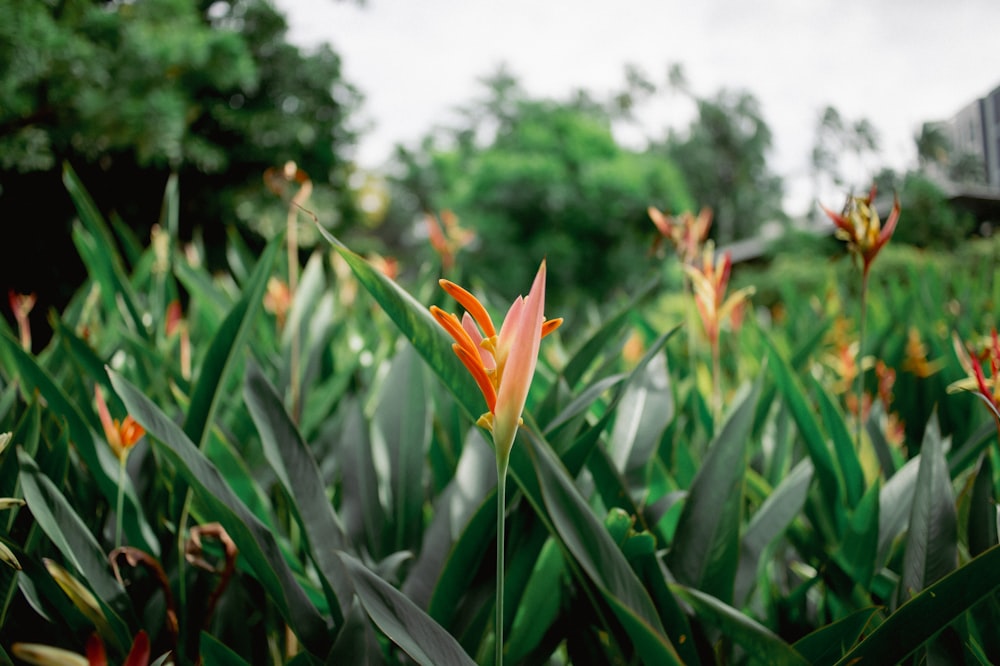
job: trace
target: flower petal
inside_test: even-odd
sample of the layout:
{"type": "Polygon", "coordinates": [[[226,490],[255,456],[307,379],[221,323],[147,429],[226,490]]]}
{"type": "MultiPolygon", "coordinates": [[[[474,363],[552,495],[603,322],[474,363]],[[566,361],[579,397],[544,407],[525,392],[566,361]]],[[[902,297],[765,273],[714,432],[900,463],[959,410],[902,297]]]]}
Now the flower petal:
{"type": "MultiPolygon", "coordinates": [[[[537,363],[544,313],[546,267],[543,261],[535,278],[529,295],[524,299],[519,299],[511,309],[518,315],[514,330],[510,331],[510,350],[505,365],[496,403],[493,435],[498,458],[508,456],[514,439],[537,363]]],[[[505,319],[501,336],[507,332],[509,322],[505,319]]]]}

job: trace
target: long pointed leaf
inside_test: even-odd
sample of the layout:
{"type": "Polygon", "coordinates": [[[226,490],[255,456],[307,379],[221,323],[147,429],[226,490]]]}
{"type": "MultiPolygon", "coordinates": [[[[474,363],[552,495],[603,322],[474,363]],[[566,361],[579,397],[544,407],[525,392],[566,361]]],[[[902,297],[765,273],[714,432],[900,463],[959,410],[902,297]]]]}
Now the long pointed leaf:
{"type": "Polygon", "coordinates": [[[758,380],[735,408],[710,446],[701,467],[692,483],[678,523],[670,553],[670,566],[679,581],[713,595],[727,603],[732,602],[738,563],[739,533],[743,496],[743,483],[750,432],[757,400],[760,394],[762,381],[758,380]]]}
{"type": "Polygon", "coordinates": [[[261,305],[267,281],[282,237],[279,236],[270,243],[259,260],[241,298],[231,309],[213,337],[193,389],[190,408],[185,418],[184,431],[192,442],[196,442],[199,449],[204,450],[208,439],[212,421],[225,392],[229,373],[233,371],[237,360],[244,352],[244,344],[261,305]]]}
{"type": "Polygon", "coordinates": [[[388,637],[418,663],[427,666],[475,666],[475,662],[464,652],[456,640],[400,592],[373,573],[357,560],[345,553],[339,553],[350,574],[356,591],[362,605],[371,618],[388,637]]]}
{"type": "Polygon", "coordinates": [[[236,544],[240,552],[291,628],[314,654],[325,655],[332,643],[325,621],[307,597],[283,557],[273,534],[257,517],[253,515],[225,482],[219,472],[178,426],[134,386],[115,372],[109,370],[112,383],[133,417],[142,425],[190,485],[212,518],[218,520],[236,544]]]}
{"type": "Polygon", "coordinates": [[[303,441],[275,389],[265,377],[257,364],[249,361],[244,386],[244,395],[250,414],[260,433],[265,456],[290,500],[305,537],[311,545],[309,549],[320,571],[333,588],[336,597],[331,604],[335,624],[343,622],[342,605],[350,599],[351,590],[340,560],[334,555],[334,550],[346,548],[346,539],[335,511],[327,496],[317,463],[303,441]]]}

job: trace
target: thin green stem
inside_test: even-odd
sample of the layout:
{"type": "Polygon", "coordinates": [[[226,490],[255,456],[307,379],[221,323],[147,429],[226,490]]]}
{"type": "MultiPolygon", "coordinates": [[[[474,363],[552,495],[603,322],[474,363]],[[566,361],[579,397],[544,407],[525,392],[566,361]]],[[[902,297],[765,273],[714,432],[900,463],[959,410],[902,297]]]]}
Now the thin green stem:
{"type": "Polygon", "coordinates": [[[495,644],[494,661],[494,666],[502,666],[503,662],[504,633],[503,629],[504,615],[504,581],[505,577],[504,562],[505,526],[505,489],[509,460],[498,455],[497,460],[498,481],[497,496],[497,537],[496,560],[495,644]]]}
{"type": "Polygon", "coordinates": [[[115,548],[119,548],[122,544],[123,508],[124,485],[126,472],[127,450],[122,453],[119,462],[119,475],[117,492],[116,513],[115,542],[115,548]]]}
{"type": "Polygon", "coordinates": [[[859,339],[856,363],[857,380],[856,395],[856,407],[857,411],[856,428],[856,448],[860,450],[862,443],[862,438],[864,422],[864,410],[863,406],[864,390],[864,377],[863,362],[866,325],[868,279],[868,273],[867,268],[863,270],[860,298],[859,339]]]}
{"type": "Polygon", "coordinates": [[[712,359],[713,367],[712,372],[713,392],[712,401],[713,423],[715,428],[718,428],[721,420],[722,404],[721,373],[720,348],[719,340],[717,336],[712,342],[712,359]]]}

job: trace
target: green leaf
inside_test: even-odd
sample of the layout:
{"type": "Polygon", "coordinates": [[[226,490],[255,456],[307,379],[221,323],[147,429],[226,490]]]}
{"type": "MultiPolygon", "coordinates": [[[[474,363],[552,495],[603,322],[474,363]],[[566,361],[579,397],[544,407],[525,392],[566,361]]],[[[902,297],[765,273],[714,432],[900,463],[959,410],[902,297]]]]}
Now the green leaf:
{"type": "MultiPolygon", "coordinates": [[[[5,333],[0,332],[0,350],[5,350],[19,371],[24,390],[37,390],[45,400],[49,410],[64,420],[76,449],[109,505],[114,506],[117,500],[118,488],[118,462],[108,447],[96,441],[82,413],[50,375],[45,371],[31,355],[24,351],[16,340],[5,333]]],[[[123,511],[123,527],[131,542],[155,556],[160,554],[159,542],[144,516],[132,484],[126,481],[123,511]]]]}
{"type": "Polygon", "coordinates": [[[359,599],[369,616],[388,638],[418,663],[427,666],[475,666],[475,662],[464,652],[456,640],[400,592],[366,568],[363,564],[349,555],[341,552],[340,556],[349,572],[359,599]]]}
{"type": "MultiPolygon", "coordinates": [[[[544,440],[530,431],[527,436],[521,438],[522,448],[515,445],[514,449],[528,454],[540,488],[545,507],[551,517],[553,526],[565,547],[602,594],[632,640],[638,653],[645,662],[657,664],[680,664],[680,659],[667,637],[652,601],[621,552],[599,520],[595,516],[567,473],[544,440]]],[[[512,470],[520,466],[512,463],[512,470]]]]}
{"type": "Polygon", "coordinates": [[[674,404],[667,364],[666,354],[661,352],[654,357],[642,370],[631,377],[618,406],[614,424],[609,441],[609,453],[619,472],[625,474],[644,467],[655,453],[664,429],[674,418],[674,404]]]}
{"type": "Polygon", "coordinates": [[[921,458],[910,516],[898,598],[900,603],[956,568],[958,559],[957,548],[957,519],[947,462],[944,456],[936,412],[927,424],[921,449],[921,458]]]}
{"type": "Polygon", "coordinates": [[[948,574],[911,598],[837,662],[838,666],[848,666],[859,663],[874,664],[895,664],[900,662],[932,638],[944,627],[1000,588],[1000,546],[994,547],[948,574]]]}
{"type": "Polygon", "coordinates": [[[223,666],[249,666],[247,662],[213,635],[203,631],[200,640],[200,655],[202,663],[223,666]]]}
{"type": "Polygon", "coordinates": [[[227,379],[235,367],[237,358],[242,356],[250,329],[260,308],[276,252],[282,239],[280,235],[269,244],[260,258],[240,300],[232,307],[222,324],[214,334],[194,385],[189,409],[184,424],[184,431],[190,440],[196,442],[200,450],[205,448],[213,418],[225,394],[227,379]]]}
{"type": "Polygon", "coordinates": [[[971,496],[967,530],[970,555],[975,556],[998,544],[997,515],[996,504],[994,500],[992,455],[990,451],[986,451],[981,456],[975,471],[975,479],[971,496]]]}
{"type": "Polygon", "coordinates": [[[108,300],[108,313],[117,312],[116,298],[121,297],[131,321],[132,328],[148,338],[150,333],[143,323],[141,310],[138,305],[138,298],[128,278],[112,232],[71,166],[66,162],[63,169],[63,182],[87,231],[81,235],[82,228],[74,228],[73,236],[82,257],[101,288],[102,296],[108,300]]]}
{"type": "Polygon", "coordinates": [[[350,598],[351,590],[341,563],[333,550],[346,548],[346,538],[335,511],[326,494],[325,486],[316,462],[284,407],[276,390],[263,374],[258,365],[251,360],[248,364],[244,385],[244,397],[251,416],[260,434],[265,457],[273,470],[290,502],[297,521],[301,526],[312,557],[323,576],[332,587],[335,597],[330,604],[335,623],[339,625],[344,620],[340,604],[350,598]]]}
{"type": "Polygon", "coordinates": [[[365,544],[367,550],[377,557],[383,554],[385,541],[382,530],[386,522],[385,510],[379,497],[378,480],[369,439],[369,431],[361,408],[356,399],[350,396],[343,404],[345,419],[341,441],[343,461],[342,494],[340,512],[343,517],[345,530],[353,544],[365,544]]]}
{"type": "Polygon", "coordinates": [[[670,568],[679,581],[713,595],[727,603],[732,602],[739,555],[739,534],[743,497],[743,484],[751,426],[762,383],[760,378],[731,412],[718,435],[710,445],[700,468],[692,483],[677,526],[669,557],[670,568]]]}
{"type": "Polygon", "coordinates": [[[389,489],[392,505],[391,515],[395,533],[391,542],[393,551],[408,550],[418,551],[423,533],[424,488],[423,481],[425,455],[430,445],[431,429],[431,415],[424,371],[420,360],[409,345],[404,345],[390,363],[388,373],[390,381],[385,382],[375,415],[373,437],[380,438],[372,443],[385,451],[390,465],[389,489]]]}
{"type": "Polygon", "coordinates": [[[785,666],[801,665],[806,666],[810,663],[791,646],[786,643],[778,636],[743,613],[708,594],[679,584],[670,584],[671,591],[692,607],[699,618],[721,629],[724,634],[743,647],[751,657],[751,663],[778,664],[785,666]]]}
{"type": "Polygon", "coordinates": [[[111,573],[106,555],[87,527],[52,481],[41,472],[35,462],[22,448],[18,446],[17,453],[21,483],[25,499],[38,524],[73,569],[70,573],[86,584],[107,607],[104,614],[119,645],[130,645],[131,633],[121,614],[131,617],[131,604],[123,588],[111,573]]]}
{"type": "Polygon", "coordinates": [[[879,523],[879,534],[877,554],[876,569],[882,566],[889,557],[891,548],[897,537],[905,531],[911,510],[921,458],[919,455],[911,459],[890,478],[880,492],[879,523]]]}
{"type": "Polygon", "coordinates": [[[374,268],[362,257],[352,252],[321,226],[316,225],[321,234],[344,258],[362,285],[374,298],[454,395],[465,411],[475,419],[486,410],[485,403],[477,386],[466,369],[455,355],[451,348],[452,340],[432,316],[427,308],[382,273],[374,268]]]}
{"type": "Polygon", "coordinates": [[[856,507],[850,514],[846,522],[846,530],[838,551],[835,556],[838,563],[861,589],[868,590],[876,570],[876,561],[879,531],[879,515],[880,485],[877,481],[870,487],[856,507]]]}
{"type": "Polygon", "coordinates": [[[738,568],[734,590],[734,606],[740,608],[745,604],[753,588],[762,555],[767,547],[783,533],[803,508],[813,476],[813,468],[809,460],[802,460],[769,495],[751,519],[742,537],[738,568]]]}
{"type": "Polygon", "coordinates": [[[154,439],[155,443],[184,477],[206,509],[207,517],[219,521],[239,549],[241,558],[247,562],[264,589],[273,600],[278,610],[306,647],[316,655],[326,655],[332,643],[326,623],[294,577],[293,573],[283,557],[273,534],[257,517],[253,515],[223,480],[219,472],[178,426],[134,386],[115,372],[109,371],[113,385],[132,415],[154,439]]]}
{"type": "Polygon", "coordinates": [[[812,666],[831,666],[841,659],[845,652],[854,645],[879,611],[878,607],[859,609],[844,618],[815,630],[793,644],[793,648],[803,656],[812,666]]]}
{"type": "Polygon", "coordinates": [[[561,609],[563,580],[566,576],[565,565],[555,541],[550,540],[545,543],[535,563],[535,567],[525,587],[525,593],[519,605],[506,644],[505,662],[513,664],[519,663],[541,643],[558,617],[561,609]]]}
{"type": "Polygon", "coordinates": [[[836,508],[840,506],[840,484],[834,461],[814,414],[808,403],[803,389],[788,363],[779,353],[768,335],[762,332],[762,337],[768,352],[769,366],[773,373],[778,387],[793,416],[810,457],[824,498],[824,506],[835,516],[840,515],[836,508]]]}
{"type": "Polygon", "coordinates": [[[865,480],[854,441],[844,420],[844,415],[833,401],[828,391],[814,378],[810,376],[813,392],[816,397],[825,426],[833,441],[834,450],[839,467],[848,508],[854,509],[865,491],[865,480]]]}

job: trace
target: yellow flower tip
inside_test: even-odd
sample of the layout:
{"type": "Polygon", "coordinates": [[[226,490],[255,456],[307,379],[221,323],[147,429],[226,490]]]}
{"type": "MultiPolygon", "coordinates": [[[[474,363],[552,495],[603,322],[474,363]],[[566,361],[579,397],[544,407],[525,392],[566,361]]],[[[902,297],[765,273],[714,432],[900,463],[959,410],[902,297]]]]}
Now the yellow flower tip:
{"type": "Polygon", "coordinates": [[[0,542],[0,561],[2,561],[16,570],[21,571],[22,567],[13,552],[2,542],[0,542]]]}
{"type": "Polygon", "coordinates": [[[23,499],[10,497],[0,498],[0,510],[9,509],[11,508],[25,506],[27,502],[23,499]]]}
{"type": "Polygon", "coordinates": [[[11,653],[18,659],[34,666],[89,666],[90,662],[85,657],[69,651],[45,645],[28,643],[16,643],[11,646],[11,653]]]}
{"type": "Polygon", "coordinates": [[[11,441],[13,436],[12,432],[5,432],[0,434],[0,455],[5,450],[11,441]]]}

